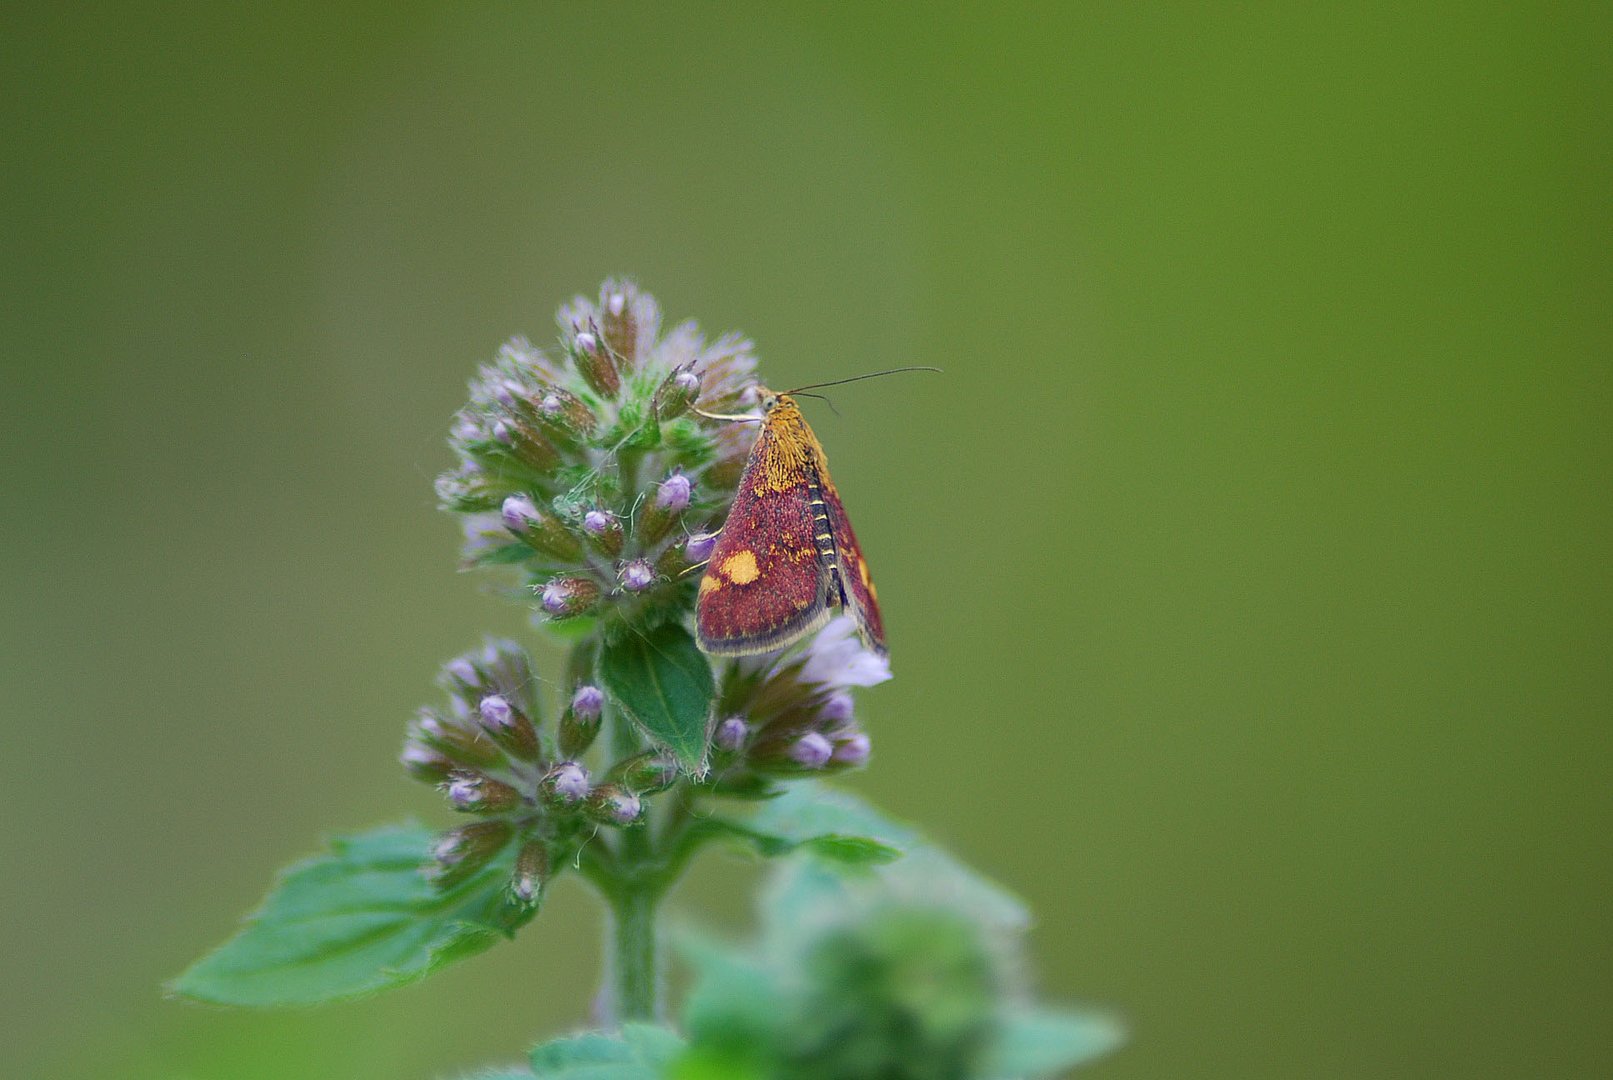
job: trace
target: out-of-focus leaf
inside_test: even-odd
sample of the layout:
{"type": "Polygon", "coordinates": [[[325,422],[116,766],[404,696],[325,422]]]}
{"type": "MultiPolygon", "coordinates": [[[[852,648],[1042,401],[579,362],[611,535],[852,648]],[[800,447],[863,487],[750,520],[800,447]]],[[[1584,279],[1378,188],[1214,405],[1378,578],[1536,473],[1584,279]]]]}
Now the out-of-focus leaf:
{"type": "Polygon", "coordinates": [[[592,1032],[549,1041],[533,1049],[530,1055],[531,1070],[539,1080],[656,1080],[663,1075],[664,1068],[684,1047],[683,1039],[670,1029],[656,1025],[628,1023],[618,1036],[592,1032]]]}
{"type": "Polygon", "coordinates": [[[988,1058],[987,1076],[994,1080],[1022,1080],[1053,1075],[1112,1051],[1124,1041],[1124,1030],[1118,1022],[1104,1015],[1042,1008],[1023,1007],[1011,1010],[1002,1019],[999,1036],[988,1058]]]}

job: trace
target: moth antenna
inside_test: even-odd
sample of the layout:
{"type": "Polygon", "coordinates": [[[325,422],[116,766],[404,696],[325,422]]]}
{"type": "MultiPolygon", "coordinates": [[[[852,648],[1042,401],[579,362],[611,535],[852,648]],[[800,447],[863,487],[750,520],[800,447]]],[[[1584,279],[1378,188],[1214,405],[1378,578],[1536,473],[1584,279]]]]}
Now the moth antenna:
{"type": "Polygon", "coordinates": [[[841,416],[831,399],[824,395],[815,393],[796,391],[797,396],[804,396],[822,400],[827,404],[831,410],[837,417],[841,416]]]}
{"type": "Polygon", "coordinates": [[[807,385],[783,392],[794,395],[803,391],[838,385],[902,372],[925,371],[942,373],[942,369],[931,366],[918,365],[893,368],[831,381],[807,385]]]}

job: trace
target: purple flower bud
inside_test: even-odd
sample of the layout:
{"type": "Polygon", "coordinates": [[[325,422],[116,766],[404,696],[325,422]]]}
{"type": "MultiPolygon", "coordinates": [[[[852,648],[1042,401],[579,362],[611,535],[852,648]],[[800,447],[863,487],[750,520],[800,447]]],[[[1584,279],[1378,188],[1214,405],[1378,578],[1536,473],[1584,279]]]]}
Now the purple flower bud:
{"type": "Polygon", "coordinates": [[[652,586],[657,581],[657,574],[653,566],[646,560],[637,559],[624,564],[619,571],[619,578],[623,587],[634,592],[642,591],[652,586]]]}
{"type": "Polygon", "coordinates": [[[690,537],[685,546],[685,554],[692,565],[698,565],[709,560],[714,549],[718,537],[717,533],[702,533],[690,537]]]}
{"type": "Polygon", "coordinates": [[[659,485],[656,502],[660,508],[675,514],[683,511],[690,502],[692,486],[688,478],[680,472],[675,472],[659,485]]]}
{"type": "Polygon", "coordinates": [[[506,407],[514,407],[521,396],[523,389],[520,384],[509,380],[501,380],[493,387],[493,395],[498,402],[506,407]]]}
{"type": "Polygon", "coordinates": [[[551,392],[544,395],[539,403],[538,408],[544,415],[552,418],[564,413],[565,403],[558,394],[551,392]]]}
{"type": "Polygon", "coordinates": [[[450,662],[445,669],[450,676],[461,683],[471,687],[479,684],[480,676],[477,670],[470,660],[464,657],[460,657],[450,662]]]}
{"type": "Polygon", "coordinates": [[[821,720],[832,726],[844,725],[853,719],[854,703],[850,693],[837,690],[829,695],[819,707],[818,713],[821,720]]]}
{"type": "Polygon", "coordinates": [[[581,766],[572,762],[561,762],[541,780],[540,789],[554,802],[561,805],[573,804],[587,797],[590,790],[590,785],[587,773],[581,766]]]}
{"type": "Polygon", "coordinates": [[[518,853],[510,884],[510,892],[513,899],[523,905],[530,905],[537,900],[550,874],[549,854],[544,841],[535,839],[527,842],[518,853]]]}
{"type": "Polygon", "coordinates": [[[606,305],[607,310],[611,316],[619,318],[623,313],[626,305],[626,297],[620,293],[613,293],[607,298],[606,305]]]}
{"type": "Polygon", "coordinates": [[[592,509],[585,514],[583,526],[586,531],[595,536],[601,536],[610,530],[615,521],[614,516],[604,510],[592,509]]]}
{"type": "Polygon", "coordinates": [[[826,737],[816,732],[807,732],[798,738],[790,747],[788,753],[791,760],[808,769],[822,768],[830,760],[834,748],[826,737]]]}
{"type": "Polygon", "coordinates": [[[512,445],[515,439],[513,430],[507,422],[501,419],[495,421],[492,426],[491,433],[494,440],[506,446],[512,445]]]}
{"type": "Polygon", "coordinates": [[[628,824],[639,818],[642,808],[642,803],[638,796],[630,792],[614,792],[607,798],[607,805],[609,816],[619,824],[628,824]]]}
{"type": "Polygon", "coordinates": [[[594,353],[597,349],[598,343],[597,337],[592,333],[586,331],[577,333],[575,340],[577,349],[582,352],[590,354],[594,353]]]}
{"type": "Polygon", "coordinates": [[[510,839],[513,833],[511,825],[504,821],[484,821],[454,829],[445,834],[433,845],[432,855],[437,865],[426,872],[439,887],[447,888],[464,881],[498,852],[510,839]]]}
{"type": "Polygon", "coordinates": [[[684,414],[699,396],[701,384],[699,376],[685,366],[679,366],[673,370],[656,391],[652,404],[661,419],[671,419],[684,414]]]}
{"type": "Polygon", "coordinates": [[[506,699],[500,695],[494,694],[483,697],[479,703],[479,712],[484,723],[492,729],[501,730],[513,727],[515,723],[514,712],[506,699]]]}
{"type": "Polygon", "coordinates": [[[452,768],[452,763],[444,756],[431,748],[410,740],[405,746],[399,757],[400,762],[411,775],[418,779],[434,783],[444,780],[452,768]]]}
{"type": "Polygon", "coordinates": [[[738,717],[731,717],[719,723],[713,735],[713,743],[720,750],[730,752],[737,751],[743,747],[749,735],[749,726],[745,719],[738,717]]]}
{"type": "Polygon", "coordinates": [[[535,728],[530,721],[502,695],[492,694],[482,698],[478,705],[478,711],[483,727],[504,750],[519,760],[536,761],[542,756],[535,728]]]}
{"type": "Polygon", "coordinates": [[[444,785],[444,792],[455,809],[465,811],[477,809],[482,801],[481,777],[469,774],[457,774],[444,785]]]}
{"type": "Polygon", "coordinates": [[[462,442],[473,442],[482,440],[485,436],[480,420],[462,413],[455,421],[451,430],[452,438],[462,442]]]}
{"type": "Polygon", "coordinates": [[[839,741],[835,746],[832,756],[832,762],[850,767],[861,767],[868,761],[871,750],[871,741],[865,733],[856,732],[839,741]]]}
{"type": "Polygon", "coordinates": [[[640,798],[631,792],[612,786],[598,788],[589,799],[587,809],[588,815],[604,824],[620,826],[631,825],[641,817],[643,808],[640,798]]]}
{"type": "Polygon", "coordinates": [[[579,718],[592,720],[599,717],[604,701],[604,695],[600,688],[592,685],[585,684],[578,687],[574,693],[571,703],[572,710],[579,718]]]}
{"type": "Polygon", "coordinates": [[[541,520],[541,516],[535,505],[526,494],[512,494],[504,499],[501,508],[501,516],[506,527],[512,532],[518,535],[524,534],[530,527],[541,520]]]}
{"type": "Polygon", "coordinates": [[[586,610],[597,600],[599,593],[598,586],[588,578],[557,578],[542,586],[540,592],[540,603],[544,610],[552,616],[561,617],[578,614],[586,610]]]}

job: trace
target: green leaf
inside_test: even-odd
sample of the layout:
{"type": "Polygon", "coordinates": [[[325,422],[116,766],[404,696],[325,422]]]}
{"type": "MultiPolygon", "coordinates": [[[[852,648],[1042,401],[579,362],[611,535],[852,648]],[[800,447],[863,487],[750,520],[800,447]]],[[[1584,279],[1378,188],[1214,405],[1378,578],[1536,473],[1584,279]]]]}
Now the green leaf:
{"type": "Polygon", "coordinates": [[[704,772],[711,704],[715,689],[709,664],[688,632],[678,623],[664,623],[646,632],[633,631],[606,647],[601,658],[601,672],[606,685],[623,709],[654,741],[672,750],[685,770],[696,775],[704,772]]]}
{"type": "Polygon", "coordinates": [[[252,1006],[304,1005],[356,997],[418,980],[449,962],[480,952],[527,921],[534,912],[509,902],[506,889],[514,855],[513,844],[458,886],[443,892],[426,880],[420,868],[429,861],[434,834],[416,824],[384,827],[331,841],[331,852],[291,866],[282,873],[267,899],[237,935],[178,977],[170,986],[179,995],[213,1003],[252,1006]]]}
{"type": "Polygon", "coordinates": [[[1056,1074],[1112,1051],[1124,1041],[1124,1030],[1118,1022],[1101,1014],[1079,1013],[1040,1008],[1019,1008],[1004,1015],[997,1041],[990,1055],[986,1075],[994,1080],[1019,1080],[1056,1074]]]}
{"type": "Polygon", "coordinates": [[[618,1036],[593,1032],[549,1041],[531,1050],[530,1061],[533,1072],[541,1080],[658,1080],[664,1066],[684,1050],[683,1040],[674,1032],[662,1026],[629,1022],[618,1036]]]}
{"type": "Polygon", "coordinates": [[[694,976],[684,1004],[684,1026],[698,1043],[735,1043],[759,1049],[774,1042],[784,1024],[786,1009],[770,973],[749,957],[698,934],[685,931],[677,943],[694,976]]]}
{"type": "Polygon", "coordinates": [[[803,850],[829,861],[851,866],[882,864],[900,858],[901,852],[897,848],[866,837],[829,833],[801,836],[765,831],[745,822],[713,817],[696,824],[696,829],[738,840],[765,857],[777,857],[803,850]]]}
{"type": "Polygon", "coordinates": [[[804,840],[810,837],[857,837],[903,854],[899,861],[880,869],[877,879],[852,877],[825,860],[794,860],[779,865],[768,886],[763,905],[764,938],[774,956],[790,958],[799,952],[805,929],[842,917],[852,910],[882,902],[881,898],[931,902],[959,912],[1004,940],[1012,940],[1029,928],[1030,914],[1017,897],[924,839],[918,831],[890,819],[865,802],[845,792],[810,782],[797,782],[779,798],[763,805],[745,826],[758,833],[804,840]]]}

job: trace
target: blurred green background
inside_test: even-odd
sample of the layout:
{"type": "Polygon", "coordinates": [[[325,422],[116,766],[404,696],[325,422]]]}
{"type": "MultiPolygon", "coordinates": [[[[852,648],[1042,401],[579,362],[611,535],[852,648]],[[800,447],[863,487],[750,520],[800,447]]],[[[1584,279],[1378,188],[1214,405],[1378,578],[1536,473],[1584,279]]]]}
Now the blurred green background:
{"type": "MultiPolygon", "coordinates": [[[[158,983],[229,932],[281,863],[314,849],[322,831],[443,810],[394,765],[404,723],[445,657],[523,619],[454,569],[456,525],[432,507],[448,421],[474,365],[516,331],[547,341],[556,304],[614,272],[633,274],[674,316],[753,335],[775,386],[924,361],[947,373],[847,387],[813,416],[881,583],[898,679],[864,699],[877,761],[852,784],[1024,894],[1041,917],[1032,945],[1048,996],[1106,1004],[1129,1018],[1134,1041],[1091,1077],[1577,1077],[1613,1074],[1613,673],[1613,214],[1607,5],[832,6],[9,4],[0,27],[4,538],[0,1039],[10,1076],[443,1078],[584,1020],[598,970],[597,914],[573,881],[520,940],[408,991],[322,1011],[250,1015],[162,1001],[158,983]]],[[[677,899],[684,917],[743,923],[751,872],[708,861],[677,899]]]]}

